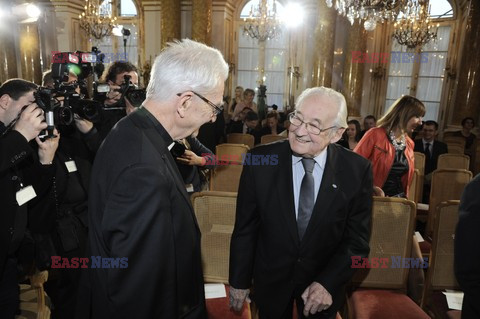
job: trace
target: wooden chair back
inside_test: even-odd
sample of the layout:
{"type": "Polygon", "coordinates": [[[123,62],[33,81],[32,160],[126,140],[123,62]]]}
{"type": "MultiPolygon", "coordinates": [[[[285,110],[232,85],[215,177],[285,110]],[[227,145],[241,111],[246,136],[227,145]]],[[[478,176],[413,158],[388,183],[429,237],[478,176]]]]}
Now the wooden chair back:
{"type": "Polygon", "coordinates": [[[466,155],[462,154],[448,153],[446,154],[442,154],[438,157],[437,168],[438,169],[462,169],[469,170],[470,162],[470,158],[466,155]]]}
{"type": "Polygon", "coordinates": [[[429,203],[429,209],[426,230],[428,236],[433,236],[433,228],[435,221],[435,217],[437,206],[442,202],[452,200],[460,200],[465,187],[472,178],[472,174],[469,170],[453,169],[437,169],[432,173],[431,188],[429,203]]]}
{"type": "Polygon", "coordinates": [[[193,206],[199,227],[202,234],[201,248],[204,278],[205,282],[228,283],[229,271],[229,254],[231,236],[234,228],[236,208],[236,193],[228,192],[207,191],[207,192],[194,193],[191,198],[193,206]]]}
{"type": "Polygon", "coordinates": [[[261,137],[261,144],[266,144],[271,143],[277,141],[286,139],[286,137],[278,135],[275,135],[269,134],[261,137]]]}
{"type": "Polygon", "coordinates": [[[369,260],[385,258],[388,260],[386,268],[357,269],[352,281],[354,284],[364,288],[378,288],[406,290],[408,274],[408,269],[403,267],[397,268],[391,267],[393,262],[401,261],[405,258],[409,258],[411,254],[412,240],[415,223],[416,206],[414,202],[406,199],[387,197],[374,197],[372,213],[372,229],[370,241],[370,249],[369,260]]]}
{"type": "Polygon", "coordinates": [[[254,136],[250,134],[235,133],[231,133],[227,135],[227,143],[239,144],[243,144],[248,145],[250,149],[254,147],[255,139],[254,141],[254,136]]]}

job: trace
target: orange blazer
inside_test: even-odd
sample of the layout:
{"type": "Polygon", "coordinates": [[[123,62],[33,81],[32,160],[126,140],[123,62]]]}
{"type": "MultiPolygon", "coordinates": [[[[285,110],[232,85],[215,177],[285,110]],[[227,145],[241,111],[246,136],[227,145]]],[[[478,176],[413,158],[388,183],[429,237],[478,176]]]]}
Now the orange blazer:
{"type": "MultiPolygon", "coordinates": [[[[370,160],[372,164],[373,176],[373,185],[382,188],[388,176],[395,157],[395,148],[389,140],[385,129],[379,127],[368,130],[353,151],[370,160]]],[[[408,163],[409,168],[408,173],[402,177],[402,183],[407,197],[408,196],[409,188],[413,178],[414,168],[414,142],[408,135],[406,138],[406,144],[405,153],[408,163]]]]}

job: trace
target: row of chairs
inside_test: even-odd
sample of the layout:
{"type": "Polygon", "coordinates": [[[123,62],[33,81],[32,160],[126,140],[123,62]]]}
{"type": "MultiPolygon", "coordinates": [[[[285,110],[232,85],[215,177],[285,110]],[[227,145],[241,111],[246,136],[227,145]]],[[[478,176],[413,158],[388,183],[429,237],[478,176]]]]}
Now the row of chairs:
{"type": "MultiPolygon", "coordinates": [[[[235,133],[231,133],[227,135],[227,143],[240,144],[244,144],[252,148],[254,147],[255,140],[253,135],[249,134],[235,133]]],[[[286,137],[278,135],[269,134],[261,137],[260,144],[266,144],[280,140],[286,139],[286,137]]]]}
{"type": "MultiPolygon", "coordinates": [[[[372,232],[370,240],[370,258],[386,258],[390,261],[389,268],[379,268],[359,269],[354,276],[348,295],[345,315],[349,318],[388,318],[417,319],[434,317],[443,319],[448,311],[445,307],[445,300],[438,302],[440,289],[457,289],[458,285],[455,279],[453,264],[453,237],[458,217],[458,201],[441,202],[436,213],[432,251],[431,257],[428,261],[427,281],[421,299],[418,304],[406,295],[409,268],[391,268],[392,256],[402,259],[411,257],[412,244],[416,213],[415,203],[406,199],[374,197],[372,216],[372,232]]],[[[191,198],[202,234],[202,254],[205,282],[228,283],[229,255],[230,239],[235,221],[236,193],[228,192],[208,192],[195,193],[191,198]]],[[[212,301],[207,301],[207,307],[211,318],[237,318],[228,310],[228,306],[218,307],[219,302],[228,304],[228,299],[215,301],[217,309],[212,309],[212,301]]],[[[246,305],[240,318],[250,318],[249,309],[246,305]]],[[[458,316],[458,312],[451,312],[448,314],[458,316]]]]}

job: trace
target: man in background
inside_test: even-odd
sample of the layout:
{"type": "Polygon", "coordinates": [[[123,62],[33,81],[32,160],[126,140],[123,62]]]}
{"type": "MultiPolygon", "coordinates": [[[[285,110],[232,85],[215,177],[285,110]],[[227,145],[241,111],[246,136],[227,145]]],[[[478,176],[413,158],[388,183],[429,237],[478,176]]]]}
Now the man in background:
{"type": "Polygon", "coordinates": [[[448,148],[446,144],[440,141],[436,140],[438,133],[438,123],[434,121],[430,120],[425,122],[423,126],[422,131],[423,139],[416,139],[414,149],[415,152],[419,152],[425,154],[425,172],[424,170],[425,178],[422,203],[429,203],[429,197],[431,185],[431,173],[437,169],[437,164],[439,155],[443,154],[448,153],[448,148]]]}
{"type": "Polygon", "coordinates": [[[376,118],[372,115],[368,115],[364,118],[363,125],[363,129],[360,134],[360,138],[362,138],[366,132],[370,129],[374,127],[376,127],[376,118]]]}

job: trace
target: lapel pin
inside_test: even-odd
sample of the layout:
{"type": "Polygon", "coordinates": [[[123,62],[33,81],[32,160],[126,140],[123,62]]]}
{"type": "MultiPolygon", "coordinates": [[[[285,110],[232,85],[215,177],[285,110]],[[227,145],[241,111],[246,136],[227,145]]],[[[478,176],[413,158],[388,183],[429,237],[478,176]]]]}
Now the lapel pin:
{"type": "Polygon", "coordinates": [[[336,189],[337,187],[337,185],[336,184],[332,184],[332,187],[336,189]]]}

